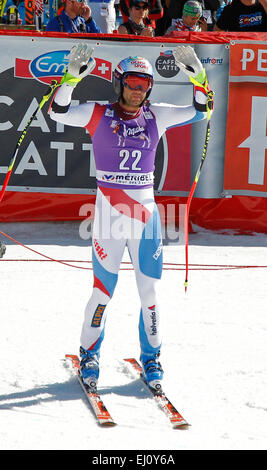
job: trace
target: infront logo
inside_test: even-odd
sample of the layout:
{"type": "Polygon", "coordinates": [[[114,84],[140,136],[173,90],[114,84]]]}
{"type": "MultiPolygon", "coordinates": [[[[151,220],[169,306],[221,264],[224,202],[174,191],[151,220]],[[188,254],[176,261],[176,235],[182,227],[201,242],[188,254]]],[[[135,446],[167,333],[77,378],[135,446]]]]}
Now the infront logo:
{"type": "Polygon", "coordinates": [[[213,57],[213,58],[208,57],[206,58],[202,58],[200,59],[202,64],[220,65],[224,64],[223,63],[223,58],[217,58],[213,57]]]}

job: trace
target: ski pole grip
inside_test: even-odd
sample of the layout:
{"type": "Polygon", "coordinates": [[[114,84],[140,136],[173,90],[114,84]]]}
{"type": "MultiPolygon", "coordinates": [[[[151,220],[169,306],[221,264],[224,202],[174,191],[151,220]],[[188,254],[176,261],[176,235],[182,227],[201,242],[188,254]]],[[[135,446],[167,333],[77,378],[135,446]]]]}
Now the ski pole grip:
{"type": "Polygon", "coordinates": [[[42,107],[46,101],[48,101],[54,91],[59,85],[59,84],[56,80],[52,80],[47,91],[43,96],[42,100],[39,106],[41,109],[42,107]]]}

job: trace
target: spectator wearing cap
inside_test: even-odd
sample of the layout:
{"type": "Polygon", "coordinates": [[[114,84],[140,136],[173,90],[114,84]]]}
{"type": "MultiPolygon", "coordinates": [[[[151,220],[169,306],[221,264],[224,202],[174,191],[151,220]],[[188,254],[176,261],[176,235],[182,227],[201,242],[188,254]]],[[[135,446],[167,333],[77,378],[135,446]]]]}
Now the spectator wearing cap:
{"type": "Polygon", "coordinates": [[[85,3],[85,0],[65,0],[64,5],[64,9],[61,14],[56,17],[52,18],[48,23],[46,27],[46,31],[64,32],[71,33],[77,33],[81,32],[90,33],[100,33],[102,32],[93,19],[92,19],[90,7],[85,3]]]}
{"type": "Polygon", "coordinates": [[[222,11],[215,26],[215,31],[251,32],[267,32],[267,0],[233,0],[230,4],[225,6],[222,11]]]}
{"type": "Polygon", "coordinates": [[[154,37],[154,32],[152,26],[147,24],[146,20],[148,16],[149,6],[150,5],[142,0],[130,0],[129,9],[129,13],[130,15],[128,20],[120,25],[118,29],[118,33],[121,34],[140,35],[148,37],[154,37]]]}
{"type": "Polygon", "coordinates": [[[165,35],[173,35],[172,33],[176,31],[207,31],[207,24],[206,20],[202,16],[202,8],[199,2],[192,0],[188,0],[184,5],[183,9],[182,18],[176,19],[178,20],[173,20],[171,27],[167,31],[165,35]]]}
{"type": "MultiPolygon", "coordinates": [[[[202,13],[203,17],[207,20],[208,30],[211,31],[213,30],[216,22],[216,17],[217,11],[220,7],[222,0],[194,0],[199,2],[202,7],[202,13]]],[[[168,14],[170,18],[174,19],[181,18],[183,10],[184,4],[189,0],[168,0],[170,1],[168,9],[168,14]]]]}

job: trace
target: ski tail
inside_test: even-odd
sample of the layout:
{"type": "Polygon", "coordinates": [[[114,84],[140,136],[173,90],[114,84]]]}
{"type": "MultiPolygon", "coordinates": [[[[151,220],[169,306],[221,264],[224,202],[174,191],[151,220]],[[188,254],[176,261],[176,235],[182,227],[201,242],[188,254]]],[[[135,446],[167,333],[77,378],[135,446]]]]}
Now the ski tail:
{"type": "Polygon", "coordinates": [[[134,358],[124,359],[124,361],[128,363],[133,371],[134,371],[143,382],[152,394],[155,400],[160,408],[165,414],[169,420],[171,424],[174,429],[184,429],[188,428],[189,424],[186,420],[181,414],[175,407],[166,395],[162,388],[160,391],[156,389],[151,388],[145,380],[143,376],[143,372],[142,367],[138,361],[134,358]]]}

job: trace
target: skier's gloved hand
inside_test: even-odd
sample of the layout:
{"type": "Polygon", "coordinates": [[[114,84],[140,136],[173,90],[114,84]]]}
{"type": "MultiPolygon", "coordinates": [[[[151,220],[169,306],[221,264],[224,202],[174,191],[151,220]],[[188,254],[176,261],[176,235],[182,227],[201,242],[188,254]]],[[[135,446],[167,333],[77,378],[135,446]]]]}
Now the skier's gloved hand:
{"type": "Polygon", "coordinates": [[[94,58],[92,56],[94,49],[89,47],[85,44],[78,44],[77,46],[73,46],[70,52],[69,59],[68,67],[61,81],[61,84],[66,83],[71,86],[74,87],[86,76],[94,69],[96,63],[94,58]]]}
{"type": "Polygon", "coordinates": [[[205,70],[197,56],[193,48],[190,46],[181,45],[176,47],[173,51],[173,56],[174,56],[176,65],[186,74],[189,76],[191,82],[200,90],[206,95],[206,104],[202,103],[197,104],[196,98],[194,98],[194,103],[198,110],[206,110],[208,118],[209,119],[213,110],[214,105],[213,98],[213,93],[210,88],[208,82],[207,75],[205,70]]]}
{"type": "Polygon", "coordinates": [[[181,45],[176,47],[173,51],[173,57],[174,55],[176,65],[186,74],[190,77],[190,81],[193,77],[194,83],[197,82],[201,85],[205,83],[207,79],[206,72],[196,54],[193,48],[190,46],[181,45]]]}

